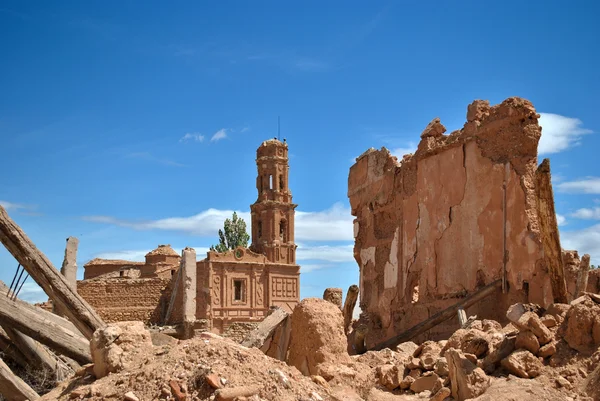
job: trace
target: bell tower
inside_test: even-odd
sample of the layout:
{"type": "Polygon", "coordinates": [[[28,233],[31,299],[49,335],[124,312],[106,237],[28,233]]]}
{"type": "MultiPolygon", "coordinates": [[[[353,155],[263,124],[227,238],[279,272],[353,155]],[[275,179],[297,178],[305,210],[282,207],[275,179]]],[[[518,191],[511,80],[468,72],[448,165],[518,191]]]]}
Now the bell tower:
{"type": "Polygon", "coordinates": [[[292,204],[292,195],[288,185],[289,167],[288,160],[288,146],[285,140],[282,142],[275,138],[263,142],[257,150],[257,156],[256,160],[258,173],[256,184],[258,195],[257,201],[251,207],[252,242],[250,247],[254,252],[266,255],[267,259],[273,263],[296,265],[296,250],[297,246],[294,242],[294,219],[296,204],[292,204]]]}

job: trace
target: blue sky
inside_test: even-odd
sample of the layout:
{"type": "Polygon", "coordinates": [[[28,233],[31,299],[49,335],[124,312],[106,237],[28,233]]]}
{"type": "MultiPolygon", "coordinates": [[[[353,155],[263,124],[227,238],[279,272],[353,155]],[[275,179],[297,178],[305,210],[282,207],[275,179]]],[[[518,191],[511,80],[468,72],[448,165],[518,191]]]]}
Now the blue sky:
{"type": "MultiPolygon", "coordinates": [[[[593,264],[600,263],[600,173],[597,162],[600,79],[598,5],[594,2],[529,1],[525,2],[440,1],[220,2],[26,2],[0,1],[0,133],[2,142],[0,202],[55,265],[60,266],[67,236],[80,238],[79,266],[96,256],[139,259],[158,244],[168,243],[178,249],[192,245],[201,253],[216,241],[218,229],[234,209],[246,216],[256,198],[254,152],[262,141],[277,135],[277,116],[281,116],[281,134],[290,145],[290,185],[298,207],[297,224],[298,259],[303,268],[301,296],[320,296],[327,286],[347,287],[357,282],[358,268],[352,257],[352,219],[346,194],[350,160],[370,147],[386,146],[397,154],[413,150],[425,125],[438,116],[450,131],[464,125],[467,105],[475,99],[488,99],[494,104],[514,95],[530,99],[541,114],[544,130],[540,151],[551,160],[563,246],[591,253],[593,264]]],[[[10,282],[17,264],[4,247],[0,251],[0,280],[10,282]]],[[[22,297],[32,301],[45,298],[30,282],[22,297]]]]}

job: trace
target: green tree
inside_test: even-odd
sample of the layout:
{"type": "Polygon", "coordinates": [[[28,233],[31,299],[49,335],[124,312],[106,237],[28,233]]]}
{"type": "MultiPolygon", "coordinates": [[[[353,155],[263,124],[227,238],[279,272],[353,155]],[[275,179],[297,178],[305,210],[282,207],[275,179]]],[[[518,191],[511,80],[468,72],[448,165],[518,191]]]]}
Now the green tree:
{"type": "Polygon", "coordinates": [[[232,250],[238,247],[238,246],[247,247],[250,237],[246,230],[246,224],[244,220],[238,217],[235,211],[231,219],[227,218],[224,223],[224,230],[219,229],[218,233],[219,237],[219,244],[211,246],[210,250],[220,252],[224,252],[231,249],[232,250]]]}

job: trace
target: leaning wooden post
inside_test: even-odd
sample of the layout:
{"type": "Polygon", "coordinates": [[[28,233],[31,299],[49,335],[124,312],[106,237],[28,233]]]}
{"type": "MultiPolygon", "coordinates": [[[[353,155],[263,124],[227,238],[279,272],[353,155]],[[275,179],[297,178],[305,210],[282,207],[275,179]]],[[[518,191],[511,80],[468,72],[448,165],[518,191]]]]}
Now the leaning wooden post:
{"type": "Polygon", "coordinates": [[[381,350],[387,348],[392,348],[417,336],[445,321],[453,317],[457,312],[459,308],[466,308],[495,293],[502,285],[502,279],[499,279],[484,287],[455,304],[435,314],[431,317],[406,331],[400,334],[374,346],[371,350],[381,350]]]}
{"type": "Polygon", "coordinates": [[[34,390],[21,379],[15,375],[2,359],[0,359],[0,393],[7,401],[31,401],[39,399],[40,397],[34,390]]]}
{"type": "Polygon", "coordinates": [[[352,321],[353,313],[357,300],[359,291],[359,287],[356,285],[351,285],[348,290],[347,293],[343,309],[344,321],[344,328],[345,334],[348,334],[350,329],[350,325],[352,321]]]}
{"type": "Polygon", "coordinates": [[[566,285],[560,240],[554,204],[553,190],[551,182],[550,165],[549,159],[544,159],[538,168],[535,175],[536,179],[535,187],[536,191],[536,198],[541,241],[543,246],[545,263],[550,277],[553,296],[555,303],[569,303],[568,294],[566,285]]]}
{"type": "Polygon", "coordinates": [[[105,324],[96,312],[75,290],[52,264],[43,253],[38,250],[32,242],[16,223],[9,217],[4,208],[0,205],[0,241],[36,282],[44,290],[51,300],[61,308],[65,314],[87,339],[91,339],[94,331],[105,326],[105,324]]]}

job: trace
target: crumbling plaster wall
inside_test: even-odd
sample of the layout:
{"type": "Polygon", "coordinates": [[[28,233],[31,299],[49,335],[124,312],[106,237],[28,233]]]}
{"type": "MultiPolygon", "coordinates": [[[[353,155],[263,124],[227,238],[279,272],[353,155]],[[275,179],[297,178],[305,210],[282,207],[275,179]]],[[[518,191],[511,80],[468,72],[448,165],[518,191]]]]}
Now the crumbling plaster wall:
{"type": "MultiPolygon", "coordinates": [[[[501,277],[505,263],[510,292],[499,300],[485,300],[470,308],[467,313],[503,320],[504,305],[516,300],[526,300],[544,305],[552,302],[550,281],[545,269],[539,233],[534,182],[537,165],[537,147],[541,134],[537,113],[529,101],[518,98],[510,98],[492,108],[487,101],[476,101],[468,107],[467,122],[463,129],[444,135],[445,127],[435,118],[423,132],[416,154],[405,156],[400,162],[385,148],[364,152],[350,169],[348,191],[354,222],[355,247],[354,255],[360,269],[360,305],[363,312],[361,318],[368,326],[367,347],[405,330],[456,302],[470,292],[501,277]]],[[[426,337],[441,337],[456,329],[457,323],[453,321],[430,330],[426,337]]]]}

